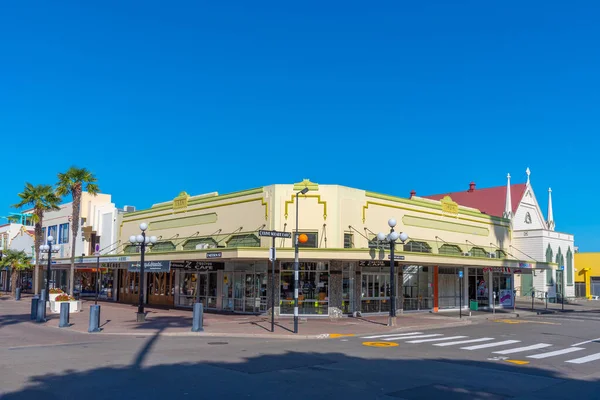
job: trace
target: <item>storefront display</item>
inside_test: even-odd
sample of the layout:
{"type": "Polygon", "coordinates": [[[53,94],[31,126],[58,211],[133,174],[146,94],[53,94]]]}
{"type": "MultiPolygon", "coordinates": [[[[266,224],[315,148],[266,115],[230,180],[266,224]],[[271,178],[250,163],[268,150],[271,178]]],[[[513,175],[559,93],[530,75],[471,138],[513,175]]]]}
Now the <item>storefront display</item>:
{"type": "MultiPolygon", "coordinates": [[[[301,262],[299,265],[299,288],[298,300],[299,314],[316,315],[328,315],[329,271],[329,264],[325,262],[301,262]]],[[[280,294],[281,292],[280,310],[281,314],[293,314],[294,310],[294,292],[295,288],[294,273],[294,263],[282,263],[280,294]]]]}
{"type": "Polygon", "coordinates": [[[433,268],[426,266],[411,266],[402,266],[402,278],[403,310],[409,311],[429,310],[433,308],[433,289],[432,285],[433,279],[433,268]]]}

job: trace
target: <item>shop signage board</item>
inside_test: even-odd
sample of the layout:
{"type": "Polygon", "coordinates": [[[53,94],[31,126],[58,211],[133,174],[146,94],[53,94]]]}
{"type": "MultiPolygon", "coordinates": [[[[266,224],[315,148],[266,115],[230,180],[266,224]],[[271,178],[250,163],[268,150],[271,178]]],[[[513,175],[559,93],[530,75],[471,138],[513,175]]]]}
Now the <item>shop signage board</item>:
{"type": "MultiPolygon", "coordinates": [[[[171,261],[144,261],[144,268],[145,272],[170,272],[171,261]]],[[[140,268],[141,264],[140,262],[133,262],[128,264],[128,272],[140,272],[140,268]]]]}
{"type": "Polygon", "coordinates": [[[224,270],[224,262],[200,261],[173,261],[170,266],[174,269],[182,269],[192,271],[211,271],[224,270]]]}
{"type": "Polygon", "coordinates": [[[520,262],[519,264],[519,268],[533,268],[533,265],[530,263],[526,263],[520,262]]]}
{"type": "Polygon", "coordinates": [[[513,291],[510,289],[504,289],[499,291],[499,300],[501,305],[504,306],[512,306],[513,304],[513,291]]]}
{"type": "Polygon", "coordinates": [[[206,253],[206,258],[221,258],[222,256],[222,252],[210,252],[206,253]]]}
{"type": "Polygon", "coordinates": [[[512,272],[510,267],[485,267],[484,269],[483,267],[483,272],[489,272],[489,271],[501,273],[509,274],[512,272]]]}
{"type": "MultiPolygon", "coordinates": [[[[360,267],[390,267],[390,261],[388,260],[362,260],[358,262],[360,267]]],[[[394,256],[395,260],[405,260],[404,256],[394,256]],[[403,258],[398,258],[398,257],[402,257],[403,258]]]]}
{"type": "MultiPolygon", "coordinates": [[[[394,255],[394,260],[405,260],[405,256],[401,255],[394,255]]],[[[391,259],[391,255],[388,255],[388,259],[392,260],[391,259]]]]}
{"type": "MultiPolygon", "coordinates": [[[[110,263],[129,262],[131,258],[129,256],[111,257],[104,257],[100,256],[100,262],[106,263],[110,263]]],[[[96,257],[91,258],[77,257],[75,259],[75,264],[94,264],[98,261],[96,257]]],[[[59,259],[61,260],[56,260],[56,264],[70,264],[70,259],[59,259]]]]}

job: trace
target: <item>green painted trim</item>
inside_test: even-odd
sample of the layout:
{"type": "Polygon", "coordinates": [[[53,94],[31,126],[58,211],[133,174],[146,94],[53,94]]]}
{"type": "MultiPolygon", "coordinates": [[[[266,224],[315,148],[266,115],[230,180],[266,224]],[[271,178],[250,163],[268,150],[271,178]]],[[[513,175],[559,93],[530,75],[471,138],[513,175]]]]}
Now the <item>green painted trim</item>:
{"type": "MultiPolygon", "coordinates": [[[[385,200],[391,201],[408,205],[416,205],[424,207],[441,211],[442,209],[441,204],[433,204],[429,202],[421,200],[412,199],[408,199],[387,195],[374,192],[366,191],[365,193],[367,197],[370,197],[385,200]]],[[[510,225],[510,220],[503,218],[484,214],[480,212],[476,212],[459,205],[459,214],[463,214],[472,216],[480,218],[491,221],[500,222],[510,225]]]]}
{"type": "MultiPolygon", "coordinates": [[[[191,200],[188,201],[188,206],[205,203],[234,198],[261,193],[263,193],[263,187],[259,187],[261,188],[257,188],[234,192],[222,195],[191,200]]],[[[139,215],[146,214],[158,211],[169,210],[173,210],[173,199],[166,204],[161,203],[161,205],[156,207],[152,207],[148,209],[136,211],[131,213],[124,214],[123,220],[127,219],[131,216],[135,216],[139,215]]],[[[185,211],[191,211],[189,208],[185,211]]],[[[177,210],[177,212],[182,212],[181,210],[177,210]]]]}

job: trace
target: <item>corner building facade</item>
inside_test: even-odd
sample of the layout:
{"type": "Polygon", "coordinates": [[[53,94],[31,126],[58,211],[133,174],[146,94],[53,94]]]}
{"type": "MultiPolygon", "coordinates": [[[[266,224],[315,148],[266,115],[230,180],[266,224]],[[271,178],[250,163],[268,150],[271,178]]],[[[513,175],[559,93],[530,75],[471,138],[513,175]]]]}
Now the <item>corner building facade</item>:
{"type": "MultiPolygon", "coordinates": [[[[127,244],[129,236],[140,234],[139,223],[149,223],[147,234],[157,236],[158,242],[146,252],[144,293],[146,303],[186,308],[199,301],[209,310],[254,313],[268,312],[273,295],[277,314],[293,315],[294,274],[294,239],[275,238],[276,258],[274,265],[269,262],[269,248],[273,245],[272,238],[259,236],[259,230],[295,232],[296,208],[300,211],[298,231],[307,235],[308,241],[299,247],[299,311],[300,315],[337,317],[354,313],[387,313],[393,305],[399,312],[436,311],[477,303],[478,307],[513,306],[515,274],[552,269],[553,263],[521,260],[508,255],[511,236],[509,219],[487,215],[476,209],[459,205],[448,196],[435,200],[413,196],[409,199],[396,197],[338,185],[321,185],[305,180],[295,184],[279,184],[222,195],[215,192],[194,197],[183,192],[172,200],[154,205],[148,209],[124,214],[119,229],[121,244],[127,244]],[[377,232],[390,232],[387,222],[391,217],[397,220],[396,232],[406,232],[409,238],[404,244],[397,242],[395,254],[395,282],[396,304],[390,304],[390,245],[376,240],[377,232]],[[296,193],[307,187],[309,192],[299,196],[296,205],[296,193]]],[[[121,262],[110,264],[115,269],[117,301],[136,303],[139,296],[139,248],[128,243],[116,257],[121,262]]]]}

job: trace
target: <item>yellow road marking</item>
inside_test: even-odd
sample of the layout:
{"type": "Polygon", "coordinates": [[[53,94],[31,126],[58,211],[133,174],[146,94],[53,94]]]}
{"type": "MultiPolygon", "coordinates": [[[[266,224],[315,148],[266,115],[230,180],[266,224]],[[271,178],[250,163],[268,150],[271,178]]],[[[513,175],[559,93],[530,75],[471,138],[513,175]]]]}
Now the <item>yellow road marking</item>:
{"type": "Polygon", "coordinates": [[[332,338],[351,337],[356,336],[353,334],[329,334],[329,337],[332,338]]]}
{"type": "Polygon", "coordinates": [[[521,320],[507,319],[497,319],[492,321],[494,321],[494,322],[510,324],[532,323],[538,324],[557,325],[561,325],[561,323],[548,322],[544,321],[521,320]]]}
{"type": "Polygon", "coordinates": [[[525,365],[529,364],[529,361],[515,360],[504,360],[507,362],[512,363],[518,365],[525,365]]]}
{"type": "Polygon", "coordinates": [[[364,346],[375,347],[394,347],[398,346],[398,344],[394,342],[364,342],[362,343],[364,346]]]}

